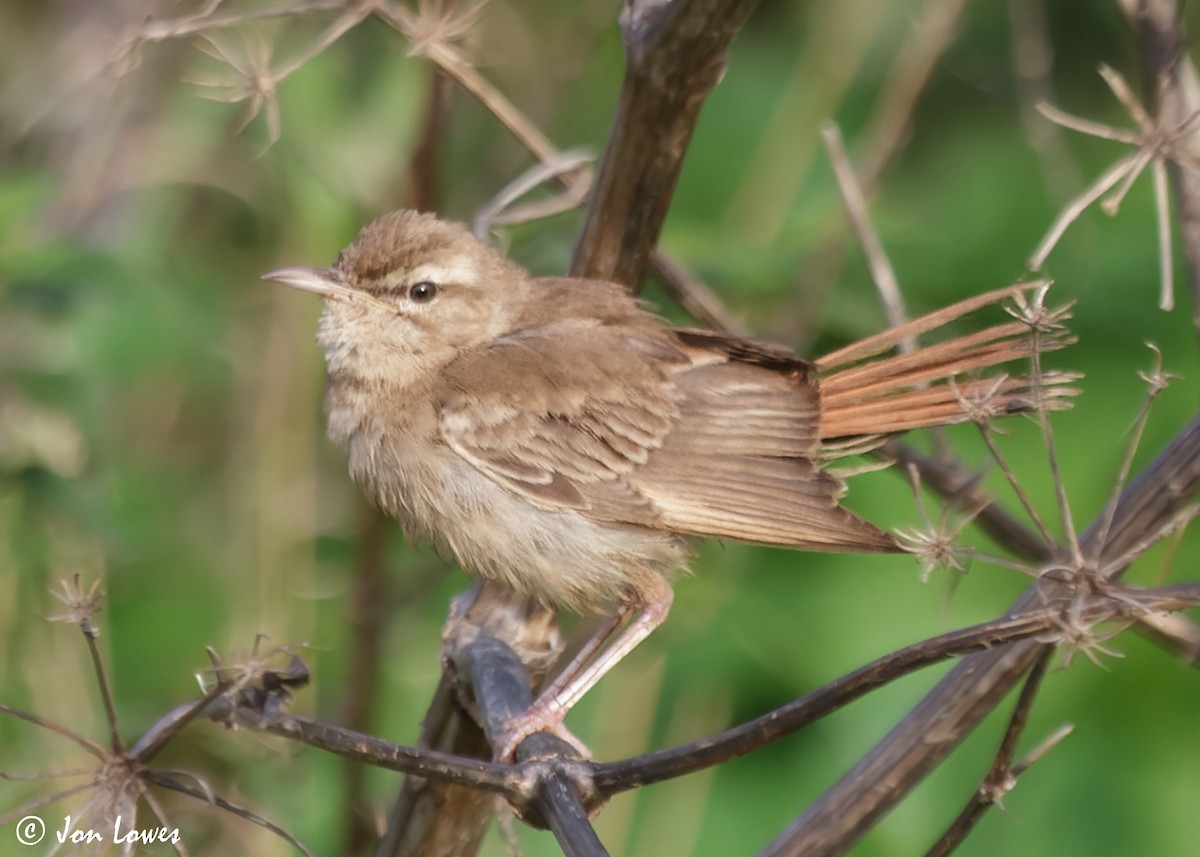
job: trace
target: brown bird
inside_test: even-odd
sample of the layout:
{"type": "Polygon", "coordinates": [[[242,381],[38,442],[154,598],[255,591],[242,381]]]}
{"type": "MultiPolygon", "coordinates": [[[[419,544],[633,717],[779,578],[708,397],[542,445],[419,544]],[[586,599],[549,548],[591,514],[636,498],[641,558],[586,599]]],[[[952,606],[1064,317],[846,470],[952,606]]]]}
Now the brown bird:
{"type": "Polygon", "coordinates": [[[893,537],[838,505],[844,483],[819,467],[823,459],[854,452],[898,431],[1030,409],[1037,397],[1057,408],[1074,392],[1059,375],[1033,384],[1026,378],[953,379],[1067,343],[1066,334],[1044,331],[1033,339],[1028,322],[1016,319],[907,353],[888,354],[895,344],[983,307],[1023,295],[1041,284],[1016,286],[982,295],[808,363],[783,348],[710,331],[669,326],[616,283],[566,278],[536,278],[460,226],[414,211],[397,211],[368,224],[329,268],[284,268],[263,277],[325,297],[317,338],[325,351],[328,370],[327,407],[330,438],[348,448],[350,473],[405,528],[450,551],[466,571],[553,606],[581,610],[617,607],[590,642],[496,745],[499,758],[507,758],[522,738],[545,727],[561,731],[565,712],[608,670],[665,619],[673,598],[668,578],[687,562],[686,536],[706,536],[811,550],[868,552],[897,550],[893,537]]]}

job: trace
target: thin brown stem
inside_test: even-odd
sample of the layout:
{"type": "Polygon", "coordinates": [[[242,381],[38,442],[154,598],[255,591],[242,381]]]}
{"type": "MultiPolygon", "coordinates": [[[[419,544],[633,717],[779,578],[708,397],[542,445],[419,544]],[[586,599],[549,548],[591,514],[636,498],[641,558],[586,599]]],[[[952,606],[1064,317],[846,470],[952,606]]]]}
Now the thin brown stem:
{"type": "MultiPolygon", "coordinates": [[[[967,656],[885,737],[767,848],[762,856],[843,854],[974,730],[975,728],[1042,654],[1044,644],[1030,639],[967,656]],[[881,791],[874,784],[887,781],[891,787],[881,791]]],[[[1163,452],[1124,490],[1106,542],[1108,556],[1120,555],[1163,522],[1174,518],[1200,491],[1200,414],[1196,415],[1163,452]]],[[[1048,581],[1026,592],[1014,606],[1010,616],[1046,601],[1057,585],[1048,581]]],[[[1097,542],[1099,521],[1083,535],[1082,542],[1089,554],[1097,542]]],[[[1108,568],[1106,576],[1118,577],[1124,569],[1108,568]]]]}
{"type": "Polygon", "coordinates": [[[1051,647],[1046,649],[1030,669],[990,768],[976,792],[939,840],[928,851],[926,857],[945,857],[951,853],[965,840],[988,808],[999,802],[1000,798],[1015,785],[1015,778],[1018,772],[1013,763],[1017,745],[1027,725],[1028,715],[1054,651],[1051,647]]]}
{"type": "MultiPolygon", "coordinates": [[[[909,320],[895,271],[869,218],[865,196],[850,164],[839,129],[834,123],[825,123],[821,131],[853,231],[866,257],[873,281],[879,294],[890,326],[901,327],[909,320]]],[[[899,341],[898,348],[902,353],[916,351],[917,342],[914,334],[899,341]]]]}

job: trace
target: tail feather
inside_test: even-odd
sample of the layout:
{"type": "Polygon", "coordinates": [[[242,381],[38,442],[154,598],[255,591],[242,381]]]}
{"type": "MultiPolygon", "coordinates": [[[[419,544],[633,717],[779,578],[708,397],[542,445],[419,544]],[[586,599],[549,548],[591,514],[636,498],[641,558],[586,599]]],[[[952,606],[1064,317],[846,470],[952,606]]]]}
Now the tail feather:
{"type": "Polygon", "coordinates": [[[981,371],[1031,356],[1035,347],[1041,353],[1069,345],[1075,338],[1062,331],[1041,332],[1035,339],[1023,321],[1006,321],[976,332],[885,358],[876,356],[907,338],[935,329],[959,317],[1045,284],[1033,283],[998,290],[977,296],[841,349],[817,362],[821,393],[820,437],[826,454],[846,446],[826,441],[862,436],[881,436],[915,428],[966,421],[1034,409],[1039,401],[1050,409],[1063,409],[1080,390],[1070,384],[1081,376],[1070,373],[1046,373],[1038,380],[1023,376],[977,377],[981,371]]]}
{"type": "Polygon", "coordinates": [[[1011,322],[959,337],[947,342],[927,345],[911,352],[898,354],[891,357],[850,365],[822,379],[822,389],[827,396],[843,389],[863,389],[879,382],[892,383],[896,377],[910,373],[921,373],[926,381],[952,374],[966,372],[1029,356],[1028,328],[1019,322],[1011,322]]]}
{"type": "Polygon", "coordinates": [[[817,369],[822,372],[829,371],[841,366],[859,362],[869,357],[883,353],[904,341],[934,330],[981,308],[999,303],[1004,300],[1049,285],[1048,279],[1005,287],[968,298],[908,322],[855,342],[816,361],[817,369]]]}

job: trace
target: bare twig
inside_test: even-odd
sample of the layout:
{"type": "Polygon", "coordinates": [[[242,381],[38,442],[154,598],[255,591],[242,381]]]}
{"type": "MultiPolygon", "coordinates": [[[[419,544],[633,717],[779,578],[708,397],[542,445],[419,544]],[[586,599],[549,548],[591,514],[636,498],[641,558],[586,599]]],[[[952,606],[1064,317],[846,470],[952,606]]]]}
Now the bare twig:
{"type": "Polygon", "coordinates": [[[994,541],[1023,558],[1040,562],[1050,558],[1053,542],[1028,529],[1007,512],[995,499],[980,488],[981,475],[969,472],[960,464],[925,455],[902,443],[891,441],[880,448],[880,454],[901,464],[916,466],[923,484],[934,489],[951,503],[962,508],[979,508],[973,519],[994,541]]]}
{"type": "MultiPolygon", "coordinates": [[[[1188,40],[1183,31],[1180,5],[1174,0],[1118,0],[1118,5],[1124,13],[1135,33],[1144,71],[1145,90],[1165,124],[1180,124],[1200,111],[1200,76],[1187,50],[1188,40]]],[[[1173,172],[1176,206],[1187,262],[1193,305],[1193,322],[1200,332],[1200,177],[1194,169],[1184,169],[1173,163],[1173,172]]],[[[1197,132],[1193,124],[1191,133],[1178,141],[1177,147],[1194,158],[1198,148],[1197,132]]],[[[1166,207],[1165,201],[1158,199],[1160,214],[1166,207]]],[[[1156,189],[1161,178],[1155,173],[1156,189]]]]}
{"type": "MultiPolygon", "coordinates": [[[[206,803],[211,804],[236,816],[266,829],[291,845],[307,857],[315,857],[315,853],[306,847],[301,841],[284,829],[244,807],[240,806],[201,788],[186,784],[161,772],[149,771],[144,775],[147,781],[161,787],[184,794],[206,803]]],[[[152,795],[146,794],[147,799],[152,801],[152,795]]]]}
{"type": "Polygon", "coordinates": [[[518,803],[528,801],[530,785],[513,767],[427,750],[400,745],[304,716],[284,711],[264,713],[222,697],[211,705],[206,713],[213,718],[230,722],[240,727],[273,734],[347,758],[386,769],[425,776],[500,794],[518,803]]]}
{"type": "Polygon", "coordinates": [[[905,141],[917,103],[941,57],[953,42],[966,0],[927,0],[921,11],[921,18],[913,22],[911,35],[904,43],[884,77],[884,87],[874,107],[864,135],[866,143],[858,172],[859,181],[867,196],[871,194],[888,163],[905,141]]]}
{"type": "MultiPolygon", "coordinates": [[[[908,321],[903,298],[895,272],[869,219],[866,198],[850,164],[838,126],[826,122],[821,131],[839,186],[853,230],[866,257],[873,281],[879,294],[890,326],[899,328],[908,321]]],[[[908,353],[917,349],[916,335],[902,339],[898,344],[898,350],[908,353]]]]}
{"type": "Polygon", "coordinates": [[[1055,539],[1032,501],[1009,464],[1006,457],[996,441],[994,428],[987,422],[977,422],[977,426],[988,452],[999,468],[1024,511],[1036,527],[1042,543],[1047,545],[1055,543],[1055,539]]]}
{"type": "Polygon", "coordinates": [[[34,813],[43,807],[52,805],[67,798],[96,787],[99,782],[98,773],[92,770],[93,778],[87,782],[46,795],[22,805],[0,816],[0,825],[5,827],[29,814],[34,813]]]}
{"type": "Polygon", "coordinates": [[[698,321],[713,329],[739,335],[748,335],[746,328],[734,318],[719,296],[705,283],[660,251],[656,251],[652,260],[652,274],[686,312],[698,321]]]}
{"type": "Polygon", "coordinates": [[[639,287],[648,269],[702,103],[719,76],[728,44],[756,5],[756,0],[678,0],[668,3],[633,0],[622,12],[622,27],[627,59],[626,76],[613,128],[597,177],[571,265],[571,274],[619,282],[634,288],[639,287]]]}
{"type": "MultiPolygon", "coordinates": [[[[921,668],[964,653],[997,651],[999,644],[1023,640],[1044,640],[1047,633],[1054,635],[1060,626],[1054,611],[1031,603],[1029,612],[1013,612],[1000,619],[930,638],[882,657],[822,687],[760,717],[698,741],[627,760],[593,765],[593,781],[601,797],[680,776],[749,752],[788,735],[886,683],[921,668]]],[[[1157,590],[1147,590],[1119,598],[1100,597],[1082,608],[1090,624],[1129,613],[1128,598],[1159,608],[1184,609],[1200,600],[1200,584],[1191,584],[1157,590]]]]}
{"type": "MultiPolygon", "coordinates": [[[[368,729],[381,682],[382,646],[387,622],[395,612],[388,585],[384,558],[387,543],[388,523],[383,513],[373,505],[362,502],[351,601],[348,611],[351,638],[346,662],[347,680],[344,694],[343,713],[339,720],[349,728],[364,731],[368,729]]],[[[342,854],[360,854],[368,842],[375,838],[360,809],[366,804],[367,791],[364,768],[347,763],[343,768],[345,797],[342,824],[344,839],[342,854]]]]}
{"type": "MultiPolygon", "coordinates": [[[[457,857],[475,853],[480,845],[494,811],[495,798],[488,792],[431,778],[409,776],[405,778],[404,786],[388,817],[387,829],[373,852],[378,857],[457,857]]],[[[468,758],[486,758],[490,748],[482,730],[458,704],[454,677],[444,672],[426,713],[417,746],[468,758]]]]}
{"type": "Polygon", "coordinates": [[[383,1],[376,10],[376,14],[416,46],[421,54],[462,87],[487,109],[542,163],[552,161],[558,153],[551,141],[489,81],[479,73],[465,55],[446,39],[428,37],[431,26],[400,3],[383,1]]]}
{"type": "Polygon", "coordinates": [[[1144,636],[1176,655],[1180,662],[1195,667],[1200,665],[1200,627],[1185,616],[1177,614],[1165,615],[1151,614],[1140,618],[1134,629],[1144,636]]]}
{"type": "Polygon", "coordinates": [[[590,180],[590,173],[582,172],[583,180],[564,181],[565,191],[551,198],[513,208],[514,202],[547,181],[562,179],[580,172],[593,161],[592,153],[580,150],[557,153],[548,160],[538,164],[508,184],[485,205],[477,211],[472,224],[475,237],[485,241],[493,226],[522,223],[551,216],[577,207],[583,203],[590,180]]]}
{"type": "MultiPolygon", "coordinates": [[[[914,21],[909,35],[884,76],[885,83],[861,136],[863,140],[857,173],[859,183],[867,200],[873,196],[886,169],[907,141],[916,106],[939,60],[954,39],[965,3],[960,0],[927,0],[919,19],[914,21]]],[[[797,304],[793,317],[799,320],[811,320],[820,316],[816,309],[825,291],[835,282],[845,258],[848,241],[844,228],[839,225],[805,261],[798,275],[797,304]]],[[[811,325],[795,331],[792,338],[801,341],[811,338],[811,325]]]]}
{"type": "Polygon", "coordinates": [[[1012,29],[1014,70],[1016,78],[1021,120],[1039,159],[1044,183],[1053,199],[1063,199],[1076,192],[1083,182],[1078,167],[1068,151],[1064,135],[1058,125],[1045,119],[1034,106],[1040,103],[1052,103],[1055,99],[1052,75],[1055,53],[1046,18],[1045,0],[1009,0],[1008,4],[1012,29]]]}
{"type": "Polygon", "coordinates": [[[1166,181],[1166,167],[1168,160],[1195,172],[1196,162],[1185,145],[1200,116],[1200,106],[1182,117],[1162,112],[1155,118],[1138,103],[1127,83],[1121,75],[1107,66],[1100,66],[1100,73],[1116,97],[1128,111],[1138,128],[1136,133],[1071,116],[1047,104],[1038,104],[1038,110],[1051,121],[1086,134],[1135,146],[1135,150],[1119,160],[1086,190],[1064,208],[1029,260],[1031,270],[1040,270],[1047,257],[1069,226],[1085,209],[1116,187],[1112,194],[1100,204],[1103,211],[1114,215],[1129,188],[1147,166],[1151,166],[1155,191],[1160,263],[1160,307],[1167,311],[1173,307],[1173,267],[1166,181]]]}
{"type": "MultiPolygon", "coordinates": [[[[975,727],[1042,654],[1044,643],[1024,641],[967,656],[883,739],[762,853],[771,857],[786,855],[841,855],[954,749],[975,727]],[[884,791],[873,786],[881,781],[892,785],[884,791]]],[[[1123,493],[1106,542],[1105,556],[1119,555],[1143,540],[1143,534],[1174,517],[1200,492],[1200,415],[1196,416],[1123,493]]],[[[1045,600],[1047,582],[1026,593],[1014,606],[1011,616],[1045,600]]],[[[1084,535],[1081,544],[1087,555],[1094,549],[1098,535],[1098,522],[1084,535]]],[[[1110,574],[1117,575],[1123,570],[1111,569],[1110,574]]]]}
{"type": "MultiPolygon", "coordinates": [[[[947,830],[927,853],[927,857],[944,857],[956,849],[973,829],[987,808],[1000,802],[1003,796],[1015,786],[1017,773],[1013,760],[1018,742],[1026,727],[1029,713],[1054,651],[1048,647],[1032,667],[1023,686],[1007,728],[989,770],[974,795],[947,830]]],[[[1025,761],[1025,768],[1031,762],[1025,761]]]]}
{"type": "Polygon", "coordinates": [[[311,61],[374,12],[380,0],[359,0],[348,4],[344,10],[310,45],[287,62],[276,68],[274,75],[275,84],[279,83],[311,61]]]}
{"type": "Polygon", "coordinates": [[[1154,355],[1155,365],[1151,371],[1139,373],[1147,386],[1147,394],[1136,417],[1114,485],[1112,494],[1104,511],[1097,540],[1097,554],[1103,550],[1120,495],[1132,466],[1133,459],[1141,439],[1152,405],[1157,397],[1174,377],[1162,370],[1162,353],[1153,343],[1146,343],[1154,355]]]}

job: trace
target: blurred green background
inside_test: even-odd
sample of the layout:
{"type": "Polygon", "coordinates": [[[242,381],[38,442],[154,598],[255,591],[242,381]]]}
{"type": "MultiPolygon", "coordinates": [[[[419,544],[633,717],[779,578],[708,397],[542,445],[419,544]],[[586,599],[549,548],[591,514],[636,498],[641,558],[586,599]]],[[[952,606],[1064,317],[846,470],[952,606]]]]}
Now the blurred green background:
{"type": "MultiPolygon", "coordinates": [[[[265,108],[239,133],[245,106],[198,98],[238,76],[187,38],[150,41],[116,74],[117,48],[148,14],[179,17],[188,6],[55,2],[0,7],[0,698],[101,741],[106,733],[86,651],[75,629],[42,619],[61,610],[46,590],[75,571],[104,581],[103,646],[127,737],[194,694],[206,644],[236,655],[262,630],[277,643],[307,641],[314,680],[295,708],[337,721],[343,710],[349,650],[348,595],[365,509],[337,451],[323,437],[321,357],[312,339],[318,301],[257,280],[279,264],[328,264],[365,221],[408,200],[431,70],[393,30],[368,19],[277,86],[281,133],[272,146],[265,108]]],[[[841,265],[815,265],[846,232],[841,203],[818,137],[819,122],[835,117],[856,155],[895,63],[935,2],[767,0],[734,44],[725,76],[703,111],[661,245],[706,280],[750,330],[814,355],[886,324],[860,253],[852,246],[841,265]]],[[[1137,81],[1135,43],[1115,4],[968,3],[873,201],[872,214],[914,314],[1013,280],[1063,204],[1126,151],[1120,145],[1061,131],[1029,117],[1029,87],[1019,85],[1013,45],[1043,12],[1053,65],[1041,83],[1064,110],[1127,128],[1131,121],[1094,71],[1103,61],[1137,81]]],[[[960,581],[940,572],[924,585],[912,559],[810,555],[716,543],[700,545],[694,575],[680,582],[671,620],[581,704],[569,722],[600,758],[621,757],[699,736],[766,711],[898,646],[998,614],[1029,582],[1022,575],[976,563],[960,581]]],[[[981,825],[959,854],[1185,854],[1200,848],[1200,685],[1194,672],[1135,635],[1120,636],[1101,670],[1082,656],[1049,676],[1026,735],[1025,749],[1067,721],[1078,727],[981,825]]],[[[1087,372],[1077,408],[1053,418],[1076,523],[1086,525],[1107,500],[1145,389],[1136,373],[1153,365],[1147,339],[1162,347],[1166,369],[1183,376],[1156,403],[1135,466],[1146,463],[1195,411],[1197,331],[1181,274],[1176,311],[1157,310],[1158,262],[1150,181],[1140,181],[1113,218],[1088,210],[1049,259],[1057,301],[1075,301],[1077,345],[1048,359],[1053,367],[1087,372]]],[[[784,742],[709,772],[616,798],[596,823],[615,855],[752,855],[823,791],[937,680],[942,667],[889,686],[784,742]]],[[[624,71],[615,4],[493,0],[462,44],[483,73],[562,148],[603,149],[624,71]]],[[[303,747],[197,724],[171,746],[159,764],[189,769],[327,855],[341,843],[343,764],[303,747]]],[[[392,603],[374,732],[411,743],[439,673],[440,623],[466,577],[389,529],[387,560],[392,603]]],[[[465,220],[533,161],[482,106],[453,92],[438,176],[441,214],[465,220]]],[[[859,856],[921,854],[952,819],[982,777],[1005,723],[996,716],[856,848],[859,856]]],[[[259,829],[196,804],[163,797],[192,854],[285,854],[291,850],[259,829]]],[[[333,18],[328,14],[238,26],[219,43],[251,71],[270,45],[273,70],[308,48],[333,18]]],[[[74,745],[10,718],[0,718],[0,769],[10,774],[78,766],[74,745]]],[[[509,231],[512,255],[542,274],[564,270],[579,220],[575,212],[509,231]]],[[[849,505],[889,528],[920,525],[911,490],[895,473],[874,473],[853,480],[849,505]]],[[[1002,446],[1046,517],[1056,519],[1044,447],[1032,422],[1008,421],[1002,446]]],[[[1191,577],[1192,535],[1141,560],[1131,578],[1145,584],[1191,577]]],[[[367,817],[382,816],[401,781],[397,774],[372,772],[367,817]]],[[[60,784],[0,782],[0,814],[60,784]]],[[[963,460],[987,469],[979,439],[967,428],[950,435],[963,460]]],[[[526,855],[557,853],[550,834],[520,831],[526,855]]],[[[0,831],[0,854],[19,853],[9,831],[0,831]]],[[[685,318],[653,287],[648,294],[674,317],[685,318]]],[[[80,806],[67,802],[43,813],[58,818],[80,806]]],[[[484,853],[505,853],[493,832],[484,853]]]]}

